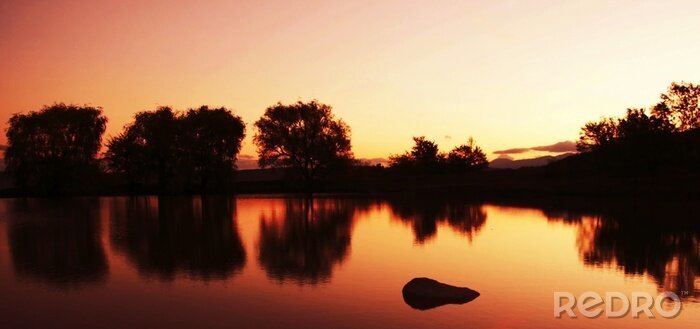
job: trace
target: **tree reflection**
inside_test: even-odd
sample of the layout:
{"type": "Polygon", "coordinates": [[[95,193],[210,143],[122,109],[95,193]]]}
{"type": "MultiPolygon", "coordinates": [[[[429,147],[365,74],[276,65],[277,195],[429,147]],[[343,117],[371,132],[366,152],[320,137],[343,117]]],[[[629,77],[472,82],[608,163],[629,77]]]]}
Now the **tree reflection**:
{"type": "Polygon", "coordinates": [[[581,253],[585,263],[594,266],[609,265],[614,264],[624,269],[625,273],[632,274],[650,274],[664,290],[674,291],[680,295],[691,294],[696,297],[700,297],[700,287],[696,285],[695,281],[700,279],[700,230],[696,227],[686,227],[672,223],[648,222],[644,219],[636,218],[602,218],[597,221],[590,237],[589,249],[582,249],[581,253]]]}
{"type": "Polygon", "coordinates": [[[659,291],[673,291],[680,296],[695,299],[700,298],[700,223],[694,220],[694,211],[686,205],[660,206],[644,206],[636,204],[609,208],[598,212],[602,215],[582,216],[573,216],[582,219],[571,221],[572,216],[548,216],[550,220],[569,222],[576,225],[578,230],[577,243],[584,265],[596,267],[616,267],[631,275],[649,275],[657,282],[659,291]]]}
{"type": "Polygon", "coordinates": [[[410,199],[398,199],[390,200],[389,204],[396,218],[411,225],[414,235],[416,243],[423,244],[436,236],[438,224],[445,223],[452,229],[461,234],[471,241],[485,223],[487,216],[486,212],[481,205],[476,205],[448,200],[429,199],[410,199]]]}
{"type": "Polygon", "coordinates": [[[122,204],[115,205],[112,223],[111,240],[115,249],[125,253],[130,261],[135,264],[142,275],[153,276],[165,281],[173,280],[178,273],[192,278],[206,280],[227,278],[243,268],[246,260],[246,254],[236,226],[235,211],[235,202],[230,198],[205,197],[194,198],[143,197],[117,200],[122,204]]]}
{"type": "Polygon", "coordinates": [[[26,200],[8,200],[9,230],[9,247],[14,268],[19,278],[44,283],[60,288],[76,287],[84,283],[102,282],[107,275],[108,266],[100,237],[101,231],[99,207],[99,199],[40,199],[26,200]]]}
{"type": "Polygon", "coordinates": [[[332,275],[333,268],[344,261],[349,253],[353,220],[354,214],[357,210],[366,208],[368,204],[362,201],[346,199],[303,199],[286,199],[284,214],[280,216],[274,212],[270,215],[262,214],[260,220],[259,261],[269,277],[282,282],[289,280],[299,284],[315,284],[329,281],[332,275]]]}

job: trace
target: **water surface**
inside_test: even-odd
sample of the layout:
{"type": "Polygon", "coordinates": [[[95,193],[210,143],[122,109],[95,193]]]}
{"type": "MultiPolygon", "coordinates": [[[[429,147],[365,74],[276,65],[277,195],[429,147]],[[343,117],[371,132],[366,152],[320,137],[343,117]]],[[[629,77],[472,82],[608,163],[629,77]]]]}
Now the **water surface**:
{"type": "Polygon", "coordinates": [[[0,316],[4,328],[481,328],[565,327],[670,328],[698,328],[700,317],[700,225],[691,208],[667,207],[651,211],[632,204],[594,210],[556,205],[538,208],[427,199],[379,200],[350,197],[322,197],[311,200],[297,197],[207,197],[203,198],[113,197],[61,199],[0,199],[0,316]],[[569,291],[577,295],[587,290],[656,293],[669,290],[683,296],[683,311],[675,319],[555,319],[552,314],[553,291],[569,291]],[[424,276],[479,291],[481,296],[465,305],[447,305],[424,311],[413,309],[404,302],[400,289],[412,278],[424,276]]]}

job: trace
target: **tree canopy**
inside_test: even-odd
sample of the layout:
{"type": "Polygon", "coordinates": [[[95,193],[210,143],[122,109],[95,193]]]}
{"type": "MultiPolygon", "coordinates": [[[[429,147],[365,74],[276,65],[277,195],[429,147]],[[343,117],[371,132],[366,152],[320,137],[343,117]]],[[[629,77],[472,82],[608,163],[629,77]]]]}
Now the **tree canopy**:
{"type": "Polygon", "coordinates": [[[123,173],[132,185],[136,182],[148,184],[154,177],[159,187],[164,190],[166,183],[174,178],[174,169],[179,162],[182,154],[178,148],[178,138],[180,122],[177,114],[170,107],[161,107],[153,111],[147,111],[136,113],[133,122],[125,127],[124,131],[108,141],[106,157],[110,168],[115,172],[123,173]]]}
{"type": "Polygon", "coordinates": [[[604,118],[596,122],[589,122],[585,124],[581,131],[581,135],[579,140],[577,143],[577,149],[581,152],[592,151],[610,144],[617,138],[617,124],[614,118],[604,118]]]}
{"type": "Polygon", "coordinates": [[[106,127],[107,118],[102,115],[102,109],[97,107],[72,105],[58,103],[26,114],[15,114],[10,118],[7,132],[8,146],[5,153],[6,168],[12,173],[18,187],[36,188],[51,193],[58,192],[70,186],[77,187],[87,176],[88,171],[96,170],[98,165],[96,157],[101,145],[101,139],[106,127]]]}
{"type": "Polygon", "coordinates": [[[626,116],[619,118],[604,118],[596,122],[588,122],[581,130],[581,135],[576,147],[580,152],[592,154],[586,158],[594,161],[590,165],[608,171],[616,171],[624,173],[637,173],[641,171],[675,170],[695,168],[699,156],[697,150],[700,131],[700,112],[698,105],[700,94],[700,86],[685,82],[677,83],[673,82],[666,93],[661,95],[661,100],[648,111],[643,108],[627,108],[626,116]]]}
{"type": "Polygon", "coordinates": [[[596,122],[588,122],[582,127],[577,149],[582,152],[594,151],[617,143],[634,141],[635,142],[674,132],[683,132],[700,128],[700,86],[690,83],[683,82],[679,83],[673,82],[666,93],[661,94],[659,103],[652,107],[649,115],[644,108],[632,108],[628,109],[625,117],[617,119],[613,118],[604,118],[596,122]]]}
{"type": "Polygon", "coordinates": [[[661,102],[652,108],[652,112],[654,116],[670,123],[679,131],[686,131],[700,127],[700,85],[686,82],[673,82],[669,87],[666,93],[661,94],[661,102]]]}
{"type": "Polygon", "coordinates": [[[456,147],[448,153],[447,158],[448,165],[456,169],[482,169],[488,167],[488,161],[486,155],[480,147],[475,145],[475,142],[473,138],[469,138],[467,143],[456,147]]]}
{"type": "Polygon", "coordinates": [[[447,170],[458,171],[482,169],[488,166],[488,161],[486,155],[480,147],[476,146],[474,140],[470,138],[467,143],[456,147],[446,154],[440,152],[437,144],[433,141],[428,140],[423,136],[418,137],[413,137],[414,144],[411,150],[399,155],[392,155],[389,159],[389,166],[394,169],[415,171],[422,172],[434,172],[447,170]]]}
{"type": "Polygon", "coordinates": [[[170,191],[184,187],[208,189],[213,182],[226,182],[235,166],[235,161],[245,134],[245,125],[240,117],[234,115],[224,107],[211,109],[207,105],[182,113],[176,112],[168,107],[161,107],[153,111],[140,112],[136,114],[132,123],[126,126],[123,132],[108,141],[107,157],[111,170],[124,174],[131,184],[142,183],[149,183],[154,180],[161,191],[170,191]]]}
{"type": "Polygon", "coordinates": [[[188,168],[192,170],[191,174],[201,187],[206,188],[212,184],[212,179],[227,178],[235,167],[235,161],[240,150],[245,133],[245,125],[241,118],[234,115],[226,108],[219,108],[211,109],[205,105],[195,109],[189,109],[182,119],[184,136],[182,143],[185,149],[186,158],[189,162],[188,168]]]}
{"type": "Polygon", "coordinates": [[[300,101],[296,103],[287,105],[279,103],[267,108],[264,114],[255,124],[257,130],[254,140],[259,157],[259,166],[264,167],[286,167],[295,168],[307,182],[311,182],[318,175],[320,171],[349,162],[353,157],[350,139],[350,127],[340,119],[334,117],[331,106],[314,101],[304,103],[300,101]]]}

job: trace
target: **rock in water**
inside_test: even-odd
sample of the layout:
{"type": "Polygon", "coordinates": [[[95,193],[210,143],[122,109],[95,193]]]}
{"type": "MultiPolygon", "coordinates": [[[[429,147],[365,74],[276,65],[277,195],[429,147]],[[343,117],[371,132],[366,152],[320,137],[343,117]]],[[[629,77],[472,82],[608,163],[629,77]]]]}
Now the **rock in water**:
{"type": "Polygon", "coordinates": [[[479,292],[467,288],[448,285],[429,278],[414,278],[405,285],[402,290],[404,301],[411,307],[415,309],[424,310],[430,309],[448,304],[465,304],[475,299],[480,295],[479,292]]]}

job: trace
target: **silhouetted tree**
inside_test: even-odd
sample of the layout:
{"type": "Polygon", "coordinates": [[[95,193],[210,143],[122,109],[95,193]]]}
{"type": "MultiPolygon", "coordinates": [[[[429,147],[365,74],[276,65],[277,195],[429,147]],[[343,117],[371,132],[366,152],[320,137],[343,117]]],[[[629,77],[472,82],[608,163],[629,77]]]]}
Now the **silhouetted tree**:
{"type": "Polygon", "coordinates": [[[423,136],[418,137],[413,137],[414,145],[411,150],[401,155],[393,155],[389,157],[389,163],[390,167],[395,168],[415,169],[425,171],[435,170],[440,168],[446,161],[446,156],[439,152],[438,146],[435,142],[428,140],[423,136]]]}
{"type": "Polygon", "coordinates": [[[444,161],[444,155],[440,153],[437,144],[434,142],[426,139],[422,136],[420,137],[414,138],[415,145],[414,146],[410,153],[411,157],[419,166],[423,166],[427,167],[430,166],[437,165],[444,161]]]}
{"type": "Polygon", "coordinates": [[[335,119],[330,106],[314,101],[308,103],[300,102],[288,105],[279,103],[267,108],[264,114],[255,124],[258,131],[254,137],[254,142],[258,148],[259,162],[260,167],[287,167],[296,168],[309,185],[320,171],[337,165],[346,163],[353,158],[350,140],[350,129],[341,119],[335,119]]]}
{"type": "Polygon", "coordinates": [[[577,145],[578,150],[582,152],[596,151],[594,158],[596,162],[593,167],[603,168],[607,171],[613,170],[630,174],[643,172],[659,168],[678,157],[674,155],[671,136],[674,128],[666,119],[653,114],[648,116],[644,109],[629,108],[625,117],[616,120],[609,118],[596,123],[588,123],[582,130],[582,135],[577,145]]]}
{"type": "Polygon", "coordinates": [[[486,155],[479,146],[476,146],[474,141],[471,137],[467,143],[456,147],[447,155],[447,163],[454,169],[460,170],[469,169],[482,169],[488,167],[488,161],[486,155]]]}
{"type": "Polygon", "coordinates": [[[185,136],[183,143],[185,158],[189,160],[188,167],[192,169],[195,181],[199,184],[202,190],[206,190],[213,182],[226,182],[235,167],[236,158],[240,150],[242,141],[245,135],[245,125],[240,117],[234,115],[226,108],[209,109],[206,105],[199,108],[188,110],[183,119],[183,132],[185,136]]]}
{"type": "Polygon", "coordinates": [[[617,138],[620,140],[634,140],[647,139],[651,136],[669,132],[673,129],[665,120],[653,115],[647,115],[644,109],[632,109],[627,109],[627,115],[623,118],[618,120],[616,129],[617,133],[617,138]]]}
{"type": "Polygon", "coordinates": [[[124,174],[125,178],[129,184],[131,189],[135,188],[137,182],[142,182],[149,173],[146,169],[146,155],[144,151],[143,140],[138,137],[136,133],[132,130],[127,130],[114,137],[109,140],[107,145],[108,149],[105,155],[109,167],[111,171],[124,174]]]}
{"type": "Polygon", "coordinates": [[[68,105],[61,103],[45,107],[39,111],[33,111],[26,114],[15,114],[10,118],[7,133],[8,147],[5,153],[5,159],[8,171],[10,171],[19,187],[37,188],[46,192],[54,193],[65,189],[69,184],[74,188],[88,177],[87,173],[97,169],[96,155],[101,145],[101,137],[105,130],[107,119],[102,114],[101,108],[88,106],[68,105]]]}
{"type": "Polygon", "coordinates": [[[108,142],[108,150],[106,155],[110,168],[117,172],[122,172],[131,179],[138,177],[144,182],[148,182],[154,176],[161,191],[165,190],[165,184],[173,178],[175,168],[181,159],[182,153],[179,149],[180,144],[179,135],[181,131],[181,126],[177,115],[170,107],[161,107],[154,111],[139,112],[135,116],[134,122],[127,126],[122,133],[108,142]]]}
{"type": "Polygon", "coordinates": [[[413,164],[413,162],[412,157],[411,157],[409,152],[406,152],[406,153],[398,155],[390,155],[388,160],[388,164],[390,168],[397,169],[406,169],[410,168],[413,164]]]}
{"type": "Polygon", "coordinates": [[[626,175],[655,174],[672,171],[697,172],[700,159],[700,110],[699,106],[700,86],[685,82],[677,83],[673,82],[665,94],[661,94],[661,101],[651,108],[651,115],[643,109],[628,109],[626,115],[619,119],[606,118],[598,122],[590,122],[582,128],[581,137],[577,145],[578,151],[589,153],[573,159],[582,159],[585,167],[595,170],[626,175]]]}
{"type": "Polygon", "coordinates": [[[207,190],[214,180],[221,184],[226,183],[235,166],[236,157],[240,149],[242,140],[245,135],[245,125],[240,117],[234,115],[226,107],[211,109],[207,106],[202,106],[196,109],[190,109],[185,114],[177,113],[168,107],[162,107],[154,111],[136,113],[134,122],[127,126],[123,132],[109,141],[106,157],[112,170],[123,174],[133,186],[136,182],[147,183],[155,179],[161,192],[170,191],[183,184],[199,186],[200,190],[207,190]]]}
{"type": "Polygon", "coordinates": [[[617,139],[617,124],[613,118],[604,118],[597,122],[588,122],[582,129],[580,138],[577,144],[577,151],[584,152],[596,150],[611,144],[617,139]]]}
{"type": "Polygon", "coordinates": [[[667,92],[661,95],[661,104],[654,107],[652,113],[657,116],[665,119],[676,127],[681,131],[685,131],[700,127],[700,85],[684,82],[677,83],[673,82],[669,87],[667,92]]]}
{"type": "Polygon", "coordinates": [[[428,140],[423,136],[418,137],[413,137],[414,145],[411,150],[401,155],[392,155],[389,159],[389,165],[392,169],[415,171],[425,173],[436,172],[450,169],[461,171],[471,169],[482,169],[487,167],[488,163],[486,156],[481,148],[475,145],[474,139],[470,138],[467,143],[456,147],[447,154],[440,152],[438,146],[435,142],[428,140]]]}

